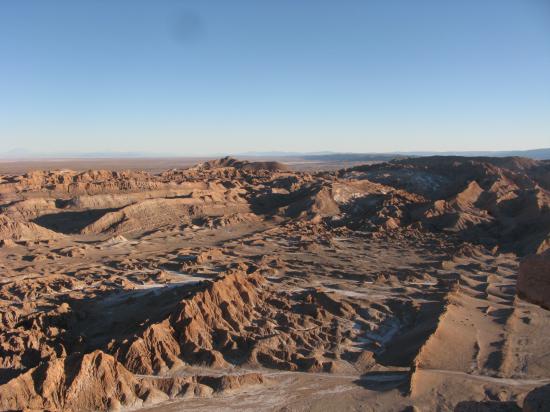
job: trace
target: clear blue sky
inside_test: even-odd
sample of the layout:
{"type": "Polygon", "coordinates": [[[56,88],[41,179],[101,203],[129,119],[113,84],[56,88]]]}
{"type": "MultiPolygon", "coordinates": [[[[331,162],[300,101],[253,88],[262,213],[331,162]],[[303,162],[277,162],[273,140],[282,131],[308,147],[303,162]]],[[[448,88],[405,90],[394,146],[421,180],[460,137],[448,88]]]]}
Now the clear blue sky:
{"type": "Polygon", "coordinates": [[[323,151],[465,150],[522,149],[550,146],[550,0],[369,0],[347,1],[299,0],[141,1],[93,0],[83,1],[5,0],[0,2],[0,152],[19,147],[37,151],[135,151],[168,152],[182,155],[252,151],[323,151]]]}

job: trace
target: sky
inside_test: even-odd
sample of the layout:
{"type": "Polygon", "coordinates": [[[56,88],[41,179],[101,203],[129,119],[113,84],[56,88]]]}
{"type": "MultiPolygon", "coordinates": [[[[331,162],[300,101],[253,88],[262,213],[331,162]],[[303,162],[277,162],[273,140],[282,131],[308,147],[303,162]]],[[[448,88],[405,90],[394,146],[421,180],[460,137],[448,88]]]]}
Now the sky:
{"type": "Polygon", "coordinates": [[[513,150],[550,147],[550,0],[330,0],[213,0],[187,1],[113,0],[61,1],[3,0],[0,4],[0,152],[21,148],[38,152],[139,152],[191,155],[256,151],[363,152],[474,150],[513,150]]]}

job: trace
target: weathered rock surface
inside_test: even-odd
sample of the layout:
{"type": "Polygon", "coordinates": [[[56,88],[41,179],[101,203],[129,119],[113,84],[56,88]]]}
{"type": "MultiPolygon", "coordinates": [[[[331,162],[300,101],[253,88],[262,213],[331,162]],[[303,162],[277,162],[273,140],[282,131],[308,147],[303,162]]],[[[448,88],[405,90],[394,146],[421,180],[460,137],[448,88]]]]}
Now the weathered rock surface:
{"type": "Polygon", "coordinates": [[[523,259],[520,266],[517,288],[519,296],[531,302],[550,310],[550,249],[540,254],[530,255],[523,259]]]}

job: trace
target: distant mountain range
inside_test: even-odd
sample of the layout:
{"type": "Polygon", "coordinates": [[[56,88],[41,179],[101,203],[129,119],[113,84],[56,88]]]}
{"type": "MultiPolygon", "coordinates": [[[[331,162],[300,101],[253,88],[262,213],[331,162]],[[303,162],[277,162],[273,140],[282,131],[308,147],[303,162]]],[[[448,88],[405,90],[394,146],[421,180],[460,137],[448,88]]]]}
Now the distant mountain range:
{"type": "MultiPolygon", "coordinates": [[[[507,151],[449,151],[441,152],[427,151],[380,153],[345,153],[325,151],[315,152],[285,152],[281,151],[265,152],[255,152],[235,153],[231,156],[247,158],[298,159],[312,161],[386,161],[398,158],[430,156],[438,155],[445,156],[481,156],[504,157],[517,156],[530,158],[538,160],[550,160],[550,148],[540,148],[542,149],[507,151]]],[[[43,153],[35,152],[24,149],[14,149],[0,154],[0,159],[9,160],[56,159],[69,158],[73,159],[82,158],[88,159],[95,158],[151,158],[200,157],[207,158],[224,157],[224,153],[200,156],[179,156],[173,153],[125,152],[57,152],[43,153]]]]}
{"type": "Polygon", "coordinates": [[[522,157],[526,157],[537,160],[546,160],[550,159],[550,148],[546,149],[521,150],[503,151],[476,151],[422,152],[406,152],[384,153],[339,153],[317,154],[307,154],[299,157],[310,160],[339,161],[385,161],[398,158],[409,157],[438,156],[450,156],[487,157],[513,157],[517,156],[522,157]]]}
{"type": "Polygon", "coordinates": [[[538,160],[546,160],[550,159],[550,148],[542,148],[542,149],[507,151],[450,151],[440,152],[430,151],[379,153],[350,153],[328,152],[305,153],[285,152],[251,152],[234,155],[236,156],[257,157],[290,158],[294,157],[307,160],[318,161],[386,161],[398,158],[411,157],[436,156],[464,156],[473,157],[477,156],[482,157],[512,157],[517,156],[530,158],[538,160]]]}
{"type": "Polygon", "coordinates": [[[452,156],[450,155],[459,156],[481,156],[504,157],[513,157],[517,156],[530,158],[538,160],[546,160],[550,159],[550,148],[541,148],[541,149],[506,151],[466,151],[432,152],[414,152],[400,153],[409,156],[428,156],[439,155],[452,156]]]}

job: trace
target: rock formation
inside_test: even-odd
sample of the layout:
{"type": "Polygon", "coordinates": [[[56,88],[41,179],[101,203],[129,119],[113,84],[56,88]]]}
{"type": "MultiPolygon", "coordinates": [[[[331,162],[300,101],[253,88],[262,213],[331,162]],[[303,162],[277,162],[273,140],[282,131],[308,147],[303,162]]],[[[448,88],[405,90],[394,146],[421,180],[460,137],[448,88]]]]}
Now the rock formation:
{"type": "Polygon", "coordinates": [[[533,303],[540,305],[545,308],[550,310],[550,249],[540,254],[530,255],[523,259],[520,265],[517,287],[519,296],[533,303]]]}
{"type": "Polygon", "coordinates": [[[52,170],[0,177],[0,409],[70,411],[136,409],[157,404],[159,408],[218,409],[230,406],[236,409],[357,409],[375,404],[381,410],[402,410],[412,405],[419,410],[531,410],[543,409],[549,374],[550,319],[548,282],[550,225],[549,163],[518,158],[432,157],[407,159],[323,172],[294,171],[278,162],[254,162],[225,158],[162,173],[52,170]]]}

